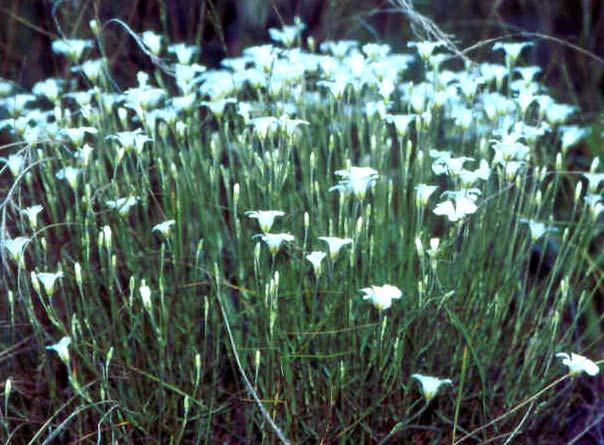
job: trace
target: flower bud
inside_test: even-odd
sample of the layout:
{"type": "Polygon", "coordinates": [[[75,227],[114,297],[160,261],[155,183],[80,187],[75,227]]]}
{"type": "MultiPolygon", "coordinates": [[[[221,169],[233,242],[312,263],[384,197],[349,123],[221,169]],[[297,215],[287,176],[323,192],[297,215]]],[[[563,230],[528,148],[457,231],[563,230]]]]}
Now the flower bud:
{"type": "Polygon", "coordinates": [[[424,249],[422,241],[420,237],[416,235],[415,240],[415,245],[418,255],[421,258],[419,259],[423,258],[425,251],[424,253],[424,249]]]}
{"type": "Polygon", "coordinates": [[[555,160],[555,168],[557,171],[561,171],[562,169],[562,155],[559,151],[556,155],[555,160]]]}
{"type": "Polygon", "coordinates": [[[99,24],[97,20],[93,19],[89,21],[89,26],[92,33],[96,36],[99,32],[99,24]]]}
{"type": "Polygon", "coordinates": [[[148,312],[152,312],[151,290],[146,284],[146,283],[145,279],[141,280],[141,286],[139,287],[139,291],[143,305],[143,306],[148,312]]]}
{"type": "Polygon", "coordinates": [[[583,185],[584,184],[580,181],[576,184],[574,196],[575,202],[578,202],[581,196],[583,185]]]}

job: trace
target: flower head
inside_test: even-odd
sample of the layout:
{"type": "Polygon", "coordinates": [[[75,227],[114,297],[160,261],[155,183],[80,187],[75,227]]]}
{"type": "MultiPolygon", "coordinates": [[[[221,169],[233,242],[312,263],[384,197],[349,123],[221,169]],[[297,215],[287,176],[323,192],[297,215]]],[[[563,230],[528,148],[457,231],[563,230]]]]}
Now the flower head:
{"type": "Polygon", "coordinates": [[[174,219],[170,219],[156,225],[152,227],[152,232],[158,232],[162,235],[167,238],[169,235],[170,230],[171,226],[175,224],[175,220],[174,219]]]}
{"type": "Polygon", "coordinates": [[[604,173],[597,173],[581,172],[582,176],[586,178],[588,182],[588,189],[589,193],[595,193],[599,187],[600,183],[604,182],[604,173]]]}
{"type": "Polygon", "coordinates": [[[436,395],[440,387],[444,385],[452,385],[452,379],[442,379],[430,376],[415,373],[410,376],[417,380],[420,384],[423,395],[426,400],[426,402],[430,402],[436,395]]]}
{"type": "Polygon", "coordinates": [[[321,274],[322,266],[322,262],[326,255],[324,252],[318,251],[313,251],[305,257],[307,261],[308,261],[312,264],[314,272],[317,277],[321,274]]]}
{"type": "Polygon", "coordinates": [[[168,52],[176,55],[179,64],[187,65],[190,64],[192,60],[194,55],[199,51],[198,47],[184,43],[177,43],[168,46],[168,52]]]}
{"type": "Polygon", "coordinates": [[[249,211],[245,213],[249,218],[253,218],[258,220],[259,225],[261,229],[264,233],[268,233],[272,227],[274,222],[275,217],[285,216],[285,212],[276,210],[260,210],[256,211],[249,211]]]}
{"type": "Polygon", "coordinates": [[[81,56],[84,50],[92,47],[92,41],[88,40],[74,39],[65,39],[61,40],[57,40],[52,42],[52,51],[58,54],[62,54],[72,61],[77,61],[81,56]]]}
{"type": "Polygon", "coordinates": [[[145,280],[143,279],[141,282],[141,286],[139,287],[139,291],[143,305],[143,306],[146,310],[150,312],[152,309],[152,303],[151,296],[152,292],[149,286],[147,285],[145,280]]]}
{"type": "Polygon", "coordinates": [[[399,137],[403,137],[407,134],[409,125],[417,116],[414,114],[397,114],[395,115],[391,114],[387,114],[384,120],[389,123],[393,124],[399,137]]]}
{"type": "Polygon", "coordinates": [[[61,135],[65,136],[69,140],[76,146],[80,146],[84,143],[85,134],[97,134],[98,130],[93,127],[79,127],[77,128],[68,128],[61,130],[61,135]]]}
{"type": "Polygon", "coordinates": [[[408,42],[407,47],[414,47],[417,49],[418,53],[423,60],[428,60],[433,53],[435,49],[439,47],[446,46],[446,43],[443,41],[424,41],[420,42],[408,42]]]}
{"type": "Polygon", "coordinates": [[[281,29],[273,28],[268,28],[269,35],[272,40],[276,42],[281,43],[286,47],[292,46],[305,27],[305,24],[302,23],[299,18],[296,18],[294,25],[284,25],[281,29]]]}
{"type": "Polygon", "coordinates": [[[153,141],[154,140],[142,132],[142,129],[138,128],[138,129],[131,131],[125,131],[116,133],[116,134],[107,136],[106,139],[111,139],[116,140],[124,151],[125,152],[129,152],[135,150],[137,154],[141,154],[143,150],[145,143],[153,141]]]}
{"type": "Polygon", "coordinates": [[[568,354],[566,353],[557,353],[555,356],[562,359],[562,364],[568,366],[570,375],[577,376],[584,372],[591,376],[597,375],[600,371],[598,365],[591,360],[581,355],[573,353],[568,354]]]}
{"type": "Polygon", "coordinates": [[[600,195],[588,193],[583,198],[587,205],[591,213],[594,220],[595,220],[599,217],[600,213],[604,212],[604,197],[600,195]]]}
{"type": "Polygon", "coordinates": [[[557,227],[546,226],[544,223],[524,218],[520,218],[519,222],[528,224],[531,236],[532,241],[536,241],[540,238],[546,233],[552,231],[558,231],[557,227]]]}
{"type": "Polygon", "coordinates": [[[339,252],[343,246],[354,243],[351,238],[342,238],[327,236],[322,236],[317,239],[324,241],[328,244],[329,254],[330,252],[330,258],[334,261],[339,252]]]}
{"type": "Polygon", "coordinates": [[[106,204],[109,208],[114,209],[118,211],[120,215],[124,216],[128,214],[129,209],[137,203],[141,199],[137,196],[130,196],[128,197],[117,198],[116,200],[107,200],[106,204]]]}
{"type": "Polygon", "coordinates": [[[150,30],[142,32],[142,38],[143,42],[150,52],[157,56],[161,52],[162,40],[162,36],[150,30]]]}
{"type": "Polygon", "coordinates": [[[35,229],[37,225],[37,217],[39,213],[43,210],[43,206],[39,205],[34,205],[27,208],[21,210],[21,214],[27,215],[26,216],[32,229],[36,230],[35,229]]]}
{"type": "Polygon", "coordinates": [[[468,215],[476,212],[478,208],[475,203],[475,201],[472,196],[462,196],[460,195],[438,204],[433,211],[435,215],[443,215],[448,217],[449,221],[454,222],[460,221],[468,215]]]}
{"type": "Polygon", "coordinates": [[[531,46],[534,44],[531,42],[508,42],[510,43],[496,42],[493,47],[493,52],[500,49],[504,51],[507,63],[512,64],[516,62],[520,55],[522,51],[525,47],[531,46]]]}
{"type": "Polygon", "coordinates": [[[8,167],[8,168],[15,179],[19,174],[23,168],[25,164],[25,156],[22,154],[12,154],[5,158],[0,158],[0,160],[4,162],[8,167]]]}
{"type": "Polygon", "coordinates": [[[437,175],[451,175],[456,176],[460,174],[463,170],[463,166],[465,162],[474,160],[473,158],[465,156],[456,157],[446,156],[446,155],[435,159],[432,165],[432,171],[437,175]]]}
{"type": "Polygon", "coordinates": [[[353,193],[359,200],[363,200],[365,198],[367,191],[375,182],[379,176],[377,171],[369,167],[358,167],[352,166],[347,170],[339,170],[334,173],[342,178],[337,185],[330,188],[329,191],[339,191],[345,193],[353,193]]]}
{"type": "Polygon", "coordinates": [[[38,282],[43,286],[46,293],[49,297],[52,297],[54,293],[56,280],[63,277],[64,273],[61,271],[57,271],[59,272],[51,273],[44,272],[40,273],[32,273],[32,277],[36,276],[35,277],[38,282]]]}
{"type": "Polygon", "coordinates": [[[2,246],[8,251],[10,256],[16,264],[17,263],[20,267],[24,267],[24,251],[27,244],[32,240],[29,238],[20,236],[13,239],[6,239],[2,242],[2,246]]]}
{"type": "Polygon", "coordinates": [[[275,255],[279,250],[283,242],[290,242],[294,241],[295,237],[288,233],[270,234],[272,233],[256,234],[254,237],[260,237],[267,245],[271,254],[275,255]]]}
{"type": "Polygon", "coordinates": [[[70,360],[69,347],[71,343],[71,337],[65,336],[57,343],[53,345],[45,347],[48,350],[52,350],[56,352],[61,360],[68,366],[70,360]]]}
{"type": "Polygon", "coordinates": [[[363,300],[370,300],[374,307],[381,311],[381,310],[385,310],[391,307],[393,299],[400,299],[402,295],[401,291],[398,287],[386,284],[382,286],[373,286],[361,289],[361,292],[364,293],[363,300]]]}
{"type": "Polygon", "coordinates": [[[58,171],[54,176],[58,179],[66,180],[71,188],[75,190],[78,185],[78,176],[82,170],[82,169],[69,166],[58,171]]]}
{"type": "Polygon", "coordinates": [[[249,120],[250,123],[253,127],[255,133],[259,139],[264,139],[278,128],[279,119],[273,116],[265,116],[253,118],[249,120]]]}
{"type": "Polygon", "coordinates": [[[75,67],[76,70],[80,70],[91,82],[96,83],[100,77],[102,73],[103,66],[105,65],[105,59],[96,59],[94,60],[88,60],[82,63],[79,67],[75,67]]]}

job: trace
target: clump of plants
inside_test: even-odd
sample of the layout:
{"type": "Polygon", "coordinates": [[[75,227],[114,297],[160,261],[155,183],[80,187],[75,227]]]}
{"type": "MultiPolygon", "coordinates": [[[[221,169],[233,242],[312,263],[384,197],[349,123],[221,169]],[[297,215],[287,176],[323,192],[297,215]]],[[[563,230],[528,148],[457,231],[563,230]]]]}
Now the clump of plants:
{"type": "Polygon", "coordinates": [[[240,56],[224,59],[218,70],[195,63],[202,49],[147,31],[133,37],[158,68],[153,72],[138,72],[138,85],[120,86],[113,78],[97,22],[92,23],[93,40],[56,40],[51,49],[72,66],[68,77],[43,80],[28,93],[10,81],[0,83],[2,128],[15,142],[2,148],[1,275],[4,302],[2,435],[9,441],[198,443],[202,442],[483,443],[489,440],[532,442],[563,435],[572,409],[596,403],[602,340],[601,319],[594,298],[603,282],[602,259],[591,250],[602,229],[604,173],[596,157],[586,171],[565,171],[567,152],[589,133],[578,121],[578,108],[555,100],[539,81],[540,67],[528,65],[531,42],[496,42],[488,62],[463,61],[442,42],[409,42],[407,52],[397,52],[387,44],[302,39],[302,22],[269,31],[273,43],[246,48],[240,56]]]}

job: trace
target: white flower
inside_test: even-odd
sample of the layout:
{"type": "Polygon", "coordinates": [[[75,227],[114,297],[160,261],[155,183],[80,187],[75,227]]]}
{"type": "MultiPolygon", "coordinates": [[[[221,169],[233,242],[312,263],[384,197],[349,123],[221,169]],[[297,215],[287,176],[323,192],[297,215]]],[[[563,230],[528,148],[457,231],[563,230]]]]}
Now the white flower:
{"type": "Polygon", "coordinates": [[[329,52],[337,58],[342,58],[353,48],[357,47],[358,42],[353,40],[342,40],[338,41],[325,41],[320,44],[320,50],[323,52],[329,52]]]}
{"type": "Polygon", "coordinates": [[[287,136],[291,137],[298,133],[300,126],[306,125],[307,126],[311,124],[308,121],[300,119],[291,119],[284,115],[279,120],[279,125],[283,130],[287,136]]]}
{"type": "Polygon", "coordinates": [[[438,186],[425,184],[420,184],[415,187],[416,195],[416,202],[418,206],[422,207],[426,206],[431,196],[438,188],[438,186]]]}
{"type": "Polygon", "coordinates": [[[78,185],[78,176],[82,170],[82,169],[77,168],[69,166],[62,169],[58,171],[55,175],[56,179],[66,180],[72,189],[75,190],[78,185]]]}
{"type": "Polygon", "coordinates": [[[469,161],[473,161],[474,159],[466,156],[462,156],[454,158],[446,155],[435,159],[432,165],[432,171],[437,175],[448,175],[457,176],[462,172],[464,163],[469,161]]]}
{"type": "Polygon", "coordinates": [[[525,161],[515,161],[513,160],[505,163],[504,170],[505,179],[508,181],[513,181],[516,175],[525,165],[525,161]]]}
{"type": "Polygon", "coordinates": [[[362,50],[369,59],[379,62],[386,58],[391,51],[391,46],[387,44],[367,43],[362,46],[362,50]]]}
{"type": "Polygon", "coordinates": [[[444,385],[452,385],[452,379],[442,379],[430,376],[415,373],[410,376],[417,380],[420,384],[424,398],[429,402],[435,397],[440,387],[444,385]]]}
{"type": "Polygon", "coordinates": [[[384,78],[378,85],[378,91],[384,102],[389,103],[391,94],[394,92],[395,88],[394,81],[389,78],[384,78]]]}
{"type": "Polygon", "coordinates": [[[91,134],[97,134],[98,130],[93,127],[81,127],[77,128],[72,128],[62,129],[60,133],[68,138],[74,145],[79,146],[83,144],[85,135],[86,133],[91,134]]]}
{"type": "Polygon", "coordinates": [[[31,228],[35,230],[35,229],[37,225],[37,215],[43,210],[43,206],[39,205],[34,205],[27,208],[21,210],[21,213],[27,216],[29,223],[31,228]]]}
{"type": "Polygon", "coordinates": [[[407,47],[414,47],[417,49],[418,53],[423,60],[427,61],[430,57],[436,48],[441,47],[446,45],[444,41],[424,41],[422,42],[408,42],[407,47]]]}
{"type": "Polygon", "coordinates": [[[147,286],[146,281],[143,279],[141,282],[141,286],[139,287],[139,291],[143,305],[143,306],[146,310],[150,312],[152,309],[151,292],[152,294],[151,289],[147,286]]]}
{"type": "Polygon", "coordinates": [[[284,233],[274,234],[267,233],[263,234],[258,234],[253,237],[260,237],[267,245],[271,254],[276,254],[279,250],[283,242],[291,242],[295,240],[294,236],[288,233],[284,233]]]}
{"type": "Polygon", "coordinates": [[[599,187],[600,183],[604,181],[604,173],[599,173],[581,172],[582,175],[587,179],[588,183],[588,193],[595,193],[599,187]]]}
{"type": "Polygon", "coordinates": [[[555,357],[561,358],[564,365],[568,366],[569,370],[569,374],[572,376],[577,376],[584,372],[591,376],[597,375],[600,371],[598,365],[591,360],[585,357],[578,354],[572,353],[569,354],[565,353],[557,353],[555,357]]]}
{"type": "Polygon", "coordinates": [[[526,145],[516,140],[518,136],[514,135],[507,135],[502,137],[501,141],[494,140],[493,150],[496,152],[492,162],[502,164],[514,160],[522,161],[526,159],[531,149],[526,145]]]}
{"type": "Polygon", "coordinates": [[[331,260],[334,260],[343,246],[354,243],[351,238],[342,238],[326,236],[318,237],[319,240],[325,241],[328,245],[331,260]]]}
{"type": "Polygon", "coordinates": [[[59,342],[53,345],[45,347],[48,350],[54,350],[58,355],[61,360],[67,365],[69,364],[70,356],[69,349],[68,349],[71,343],[71,338],[67,336],[62,338],[59,342]]]}
{"type": "Polygon", "coordinates": [[[336,80],[332,81],[323,80],[317,82],[316,85],[326,87],[337,101],[341,100],[344,96],[346,89],[350,82],[349,76],[341,73],[337,75],[336,80]]]}
{"type": "Polygon", "coordinates": [[[130,196],[128,197],[117,198],[116,200],[107,200],[106,203],[107,206],[112,209],[118,210],[119,214],[123,216],[127,215],[130,208],[136,204],[140,199],[138,196],[130,196]]]}
{"type": "Polygon", "coordinates": [[[12,154],[5,158],[0,158],[0,160],[4,162],[8,167],[8,168],[15,179],[19,174],[23,168],[25,164],[25,156],[21,154],[12,154]]]}
{"type": "Polygon", "coordinates": [[[460,221],[468,215],[476,212],[478,207],[476,206],[475,201],[471,196],[456,196],[456,197],[438,204],[433,211],[435,215],[443,215],[448,217],[449,221],[453,222],[460,221]]]}
{"type": "Polygon", "coordinates": [[[234,98],[220,98],[222,99],[217,99],[210,101],[202,101],[200,104],[207,107],[214,114],[217,119],[220,119],[224,113],[227,105],[230,104],[237,104],[237,100],[234,98]]]}
{"type": "Polygon", "coordinates": [[[138,112],[139,108],[144,110],[151,109],[157,106],[162,99],[166,96],[166,92],[160,88],[153,88],[146,86],[147,87],[131,88],[124,92],[126,100],[125,105],[128,107],[138,112]]]}
{"type": "Polygon", "coordinates": [[[105,59],[97,59],[93,60],[88,60],[84,62],[78,67],[82,72],[91,82],[96,83],[100,76],[102,72],[103,67],[105,63],[105,59]]]}
{"type": "Polygon", "coordinates": [[[347,170],[339,170],[334,173],[342,178],[337,185],[330,188],[329,191],[339,191],[345,193],[353,193],[359,200],[363,200],[365,198],[367,191],[375,182],[379,176],[377,171],[369,167],[358,167],[352,166],[347,170]]]}
{"type": "Polygon", "coordinates": [[[193,57],[199,50],[196,46],[183,43],[177,43],[168,46],[168,52],[176,55],[179,64],[187,65],[191,63],[193,57]]]}
{"type": "Polygon", "coordinates": [[[473,171],[466,170],[464,169],[459,172],[459,176],[462,186],[466,187],[470,187],[479,179],[486,181],[489,177],[491,172],[487,161],[482,158],[479,168],[473,171]]]}
{"type": "Polygon", "coordinates": [[[198,83],[201,82],[201,74],[207,69],[199,64],[175,64],[175,74],[176,82],[180,90],[185,94],[190,94],[198,83]]]}
{"type": "Polygon", "coordinates": [[[19,266],[23,267],[24,265],[23,258],[24,260],[24,251],[27,244],[32,240],[29,238],[20,236],[13,239],[6,239],[2,242],[2,246],[8,251],[10,256],[19,266]]]}
{"type": "Polygon", "coordinates": [[[545,109],[545,116],[548,122],[553,125],[560,124],[564,123],[577,109],[577,107],[566,104],[550,103],[545,109]]]}
{"type": "Polygon", "coordinates": [[[4,97],[9,95],[12,92],[13,88],[13,84],[9,81],[4,80],[0,80],[0,97],[4,97]]]}
{"type": "Polygon", "coordinates": [[[285,215],[285,212],[276,210],[260,210],[256,211],[249,211],[245,213],[249,218],[253,218],[258,220],[259,225],[261,229],[264,233],[268,233],[272,227],[275,217],[280,217],[285,215]]]}
{"type": "Polygon", "coordinates": [[[326,255],[324,252],[318,251],[314,251],[304,257],[312,264],[314,272],[317,277],[321,274],[321,264],[326,255]]]}
{"type": "Polygon", "coordinates": [[[43,286],[46,293],[49,297],[53,297],[55,287],[55,283],[57,279],[64,277],[64,273],[61,271],[54,273],[44,273],[46,272],[38,273],[33,273],[38,282],[43,286]]]}
{"type": "Polygon", "coordinates": [[[493,51],[501,49],[504,51],[508,64],[512,64],[516,62],[520,55],[522,51],[525,47],[531,46],[534,44],[531,42],[512,42],[508,43],[498,42],[493,45],[493,51]]]}
{"type": "Polygon", "coordinates": [[[263,117],[258,117],[250,119],[249,123],[253,126],[255,135],[260,139],[265,139],[271,132],[275,131],[278,127],[279,119],[275,117],[271,116],[267,116],[263,117]]]}
{"type": "Polygon", "coordinates": [[[59,79],[50,78],[43,81],[38,82],[34,85],[32,89],[32,93],[36,95],[45,97],[52,102],[57,102],[60,98],[63,81],[59,79]]]}
{"type": "Polygon", "coordinates": [[[94,152],[94,148],[88,144],[84,144],[84,146],[80,148],[74,153],[74,157],[80,160],[81,160],[83,166],[88,166],[90,161],[92,157],[92,153],[94,152]]]}
{"type": "Polygon", "coordinates": [[[74,39],[67,39],[63,40],[57,40],[52,42],[52,49],[55,53],[64,55],[72,61],[78,60],[81,56],[84,50],[92,47],[92,41],[88,40],[74,39]]]}
{"type": "Polygon", "coordinates": [[[403,137],[407,134],[409,125],[416,118],[416,114],[396,114],[398,115],[387,114],[384,119],[385,121],[393,124],[399,137],[403,137]]]}
{"type": "Polygon", "coordinates": [[[370,101],[365,103],[365,113],[369,119],[377,114],[380,119],[384,119],[387,113],[387,109],[386,104],[382,101],[370,101]]]}
{"type": "Polygon", "coordinates": [[[174,219],[170,219],[156,225],[152,227],[152,232],[158,232],[162,234],[166,239],[169,235],[170,230],[171,226],[175,224],[175,220],[174,219]]]}
{"type": "Polygon", "coordinates": [[[574,125],[570,125],[566,126],[560,126],[561,135],[562,149],[564,151],[570,147],[577,144],[580,140],[586,137],[590,132],[590,129],[574,125]]]}
{"type": "Polygon", "coordinates": [[[1,103],[6,108],[8,112],[11,117],[15,117],[22,113],[28,103],[36,100],[36,96],[29,94],[16,94],[16,95],[3,99],[1,103]]]}
{"type": "Polygon", "coordinates": [[[157,56],[161,51],[162,36],[153,31],[149,30],[143,32],[142,35],[143,42],[148,49],[153,54],[157,56]]]}
{"type": "Polygon", "coordinates": [[[145,143],[154,141],[154,140],[142,132],[142,129],[138,128],[138,129],[131,131],[125,131],[116,133],[116,134],[107,136],[106,139],[110,139],[117,140],[124,152],[129,152],[134,149],[137,154],[141,154],[143,150],[145,143]]]}
{"type": "Polygon", "coordinates": [[[425,252],[427,253],[429,257],[433,259],[437,257],[439,250],[440,242],[440,238],[434,237],[436,238],[430,238],[429,243],[430,248],[425,252]]]}
{"type": "Polygon", "coordinates": [[[400,299],[402,295],[401,291],[398,287],[386,284],[382,286],[373,286],[359,290],[364,293],[363,300],[370,300],[374,307],[381,311],[381,310],[385,310],[391,307],[393,299],[400,299]]]}
{"type": "Polygon", "coordinates": [[[604,198],[600,195],[587,193],[583,198],[592,214],[595,221],[598,217],[604,210],[604,198]]]}
{"type": "Polygon", "coordinates": [[[268,32],[271,39],[276,42],[281,43],[286,47],[292,46],[295,41],[304,29],[305,25],[297,18],[294,25],[284,26],[280,29],[273,28],[269,28],[268,32]]]}
{"type": "Polygon", "coordinates": [[[522,223],[525,223],[529,225],[529,229],[531,234],[532,241],[536,241],[543,236],[546,232],[551,231],[558,231],[556,227],[547,226],[543,223],[528,219],[522,217],[519,221],[522,223]]]}
{"type": "Polygon", "coordinates": [[[170,101],[172,106],[177,110],[180,111],[182,110],[189,111],[193,109],[197,99],[196,94],[192,93],[184,96],[178,96],[172,97],[170,101]]]}

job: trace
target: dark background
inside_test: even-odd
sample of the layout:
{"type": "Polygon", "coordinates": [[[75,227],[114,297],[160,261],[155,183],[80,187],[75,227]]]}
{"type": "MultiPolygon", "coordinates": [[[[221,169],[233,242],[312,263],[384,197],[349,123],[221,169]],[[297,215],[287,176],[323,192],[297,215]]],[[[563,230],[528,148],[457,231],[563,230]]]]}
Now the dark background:
{"type": "MultiPolygon", "coordinates": [[[[0,0],[0,76],[16,81],[28,89],[37,81],[55,75],[63,75],[65,68],[50,50],[50,41],[59,35],[53,14],[66,36],[73,37],[91,37],[88,21],[96,16],[102,24],[112,18],[120,18],[138,32],[149,29],[167,33],[171,42],[186,41],[199,43],[202,48],[202,63],[213,66],[225,55],[237,55],[246,46],[268,41],[267,28],[291,23],[296,14],[307,24],[305,36],[313,36],[316,40],[349,38],[390,43],[397,50],[405,49],[407,40],[417,38],[410,29],[408,19],[387,0],[53,0],[0,0]]],[[[450,33],[461,48],[466,48],[486,39],[515,34],[511,39],[520,39],[519,32],[539,33],[550,38],[533,37],[537,44],[526,62],[538,64],[544,68],[544,82],[554,88],[555,98],[582,106],[587,120],[603,108],[604,74],[604,0],[414,0],[413,4],[417,11],[433,19],[445,32],[450,33]],[[570,45],[577,45],[592,55],[573,49],[570,45]]],[[[124,87],[133,81],[136,70],[147,67],[148,63],[124,30],[114,23],[103,26],[103,37],[115,76],[124,87]]],[[[492,59],[491,44],[485,44],[467,54],[474,60],[492,59]]]]}

